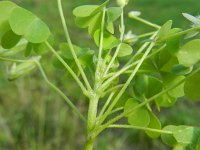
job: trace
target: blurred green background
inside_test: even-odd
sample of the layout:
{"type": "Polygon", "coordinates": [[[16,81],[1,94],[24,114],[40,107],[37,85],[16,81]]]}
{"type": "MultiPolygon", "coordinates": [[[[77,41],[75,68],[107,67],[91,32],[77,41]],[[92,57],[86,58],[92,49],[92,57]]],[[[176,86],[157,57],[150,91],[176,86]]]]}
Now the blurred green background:
{"type": "MultiPolygon", "coordinates": [[[[40,73],[37,71],[30,75],[13,82],[8,82],[6,72],[8,64],[0,62],[0,150],[78,150],[83,148],[85,138],[84,127],[77,117],[69,109],[64,100],[51,90],[42,79],[40,73]]],[[[131,0],[126,10],[126,14],[132,10],[138,10],[142,12],[143,18],[161,25],[167,20],[172,19],[174,23],[174,27],[180,27],[187,28],[191,24],[183,18],[181,13],[186,12],[195,15],[200,14],[200,0],[131,0]]],[[[98,138],[96,150],[168,150],[168,148],[158,140],[151,140],[144,134],[140,132],[128,130],[107,130],[98,138]]],[[[57,43],[65,41],[57,9],[56,0],[12,0],[16,3],[32,11],[45,21],[49,26],[55,38],[57,43]]],[[[181,99],[176,103],[175,107],[168,109],[164,109],[160,115],[161,120],[163,125],[168,124],[179,124],[200,125],[200,117],[199,104],[189,102],[185,99],[181,99]]],[[[80,91],[76,91],[76,84],[71,80],[62,75],[63,72],[56,71],[51,64],[47,61],[49,56],[46,56],[43,61],[49,78],[63,90],[74,102],[85,115],[87,112],[87,100],[80,95],[80,91]]],[[[74,43],[82,46],[93,47],[91,40],[86,31],[78,28],[75,25],[72,10],[77,6],[84,4],[99,4],[103,1],[97,0],[63,0],[63,6],[72,39],[74,43]]],[[[126,21],[127,31],[132,30],[135,34],[140,34],[150,30],[151,28],[145,26],[135,21],[130,20],[126,16],[126,21]]],[[[115,0],[111,0],[110,5],[116,5],[115,0]]]]}

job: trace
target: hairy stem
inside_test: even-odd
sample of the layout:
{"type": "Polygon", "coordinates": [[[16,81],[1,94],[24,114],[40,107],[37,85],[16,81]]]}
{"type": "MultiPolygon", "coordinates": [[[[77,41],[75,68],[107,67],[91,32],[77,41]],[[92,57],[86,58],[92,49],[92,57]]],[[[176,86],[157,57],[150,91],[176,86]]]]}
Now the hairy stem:
{"type": "Polygon", "coordinates": [[[95,88],[98,88],[99,86],[100,83],[101,85],[101,75],[100,68],[103,63],[102,57],[103,45],[104,34],[104,30],[105,18],[106,10],[104,7],[103,13],[101,25],[100,38],[100,42],[99,51],[97,64],[96,68],[95,77],[96,82],[95,83],[95,88]]]}

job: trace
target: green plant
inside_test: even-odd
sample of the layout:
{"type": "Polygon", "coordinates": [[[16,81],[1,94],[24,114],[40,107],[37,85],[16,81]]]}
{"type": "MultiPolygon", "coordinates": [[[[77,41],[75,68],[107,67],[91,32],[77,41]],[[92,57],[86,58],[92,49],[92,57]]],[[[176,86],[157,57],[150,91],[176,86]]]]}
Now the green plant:
{"type": "Polygon", "coordinates": [[[178,28],[172,28],[172,20],[168,21],[162,26],[157,25],[141,18],[139,12],[135,11],[129,12],[129,17],[154,28],[153,32],[141,34],[142,35],[125,34],[124,15],[124,7],[128,4],[128,0],[117,0],[118,7],[106,7],[109,0],[100,5],[86,5],[75,8],[73,12],[76,18],[76,24],[81,28],[88,28],[89,35],[93,38],[95,43],[99,49],[96,51],[89,48],[82,48],[73,44],[70,38],[68,30],[62,9],[61,0],[57,0],[60,16],[67,42],[59,44],[59,51],[56,51],[53,47],[54,42],[48,26],[32,13],[24,9],[9,1],[0,1],[0,39],[1,43],[0,54],[0,60],[5,61],[14,62],[9,72],[8,80],[12,81],[38,67],[46,83],[53,89],[62,97],[63,97],[72,109],[80,118],[84,122],[87,129],[86,149],[89,150],[93,149],[95,140],[99,134],[108,128],[125,128],[143,130],[150,138],[156,138],[161,137],[164,143],[177,149],[199,149],[200,145],[200,129],[196,127],[183,125],[179,126],[169,125],[162,128],[161,124],[155,113],[155,107],[159,112],[162,107],[171,107],[176,102],[178,98],[185,96],[192,100],[196,100],[200,99],[199,88],[198,82],[199,82],[200,39],[193,39],[199,34],[200,28],[200,18],[184,13],[183,16],[193,23],[192,28],[185,30],[178,28]],[[89,100],[88,115],[87,120],[67,96],[57,87],[49,81],[39,59],[48,52],[48,48],[52,52],[54,57],[52,61],[54,65],[57,69],[66,69],[67,71],[77,83],[85,97],[89,100]],[[127,124],[114,124],[122,118],[127,118],[127,124]],[[118,19],[120,21],[118,26],[118,19]]]}

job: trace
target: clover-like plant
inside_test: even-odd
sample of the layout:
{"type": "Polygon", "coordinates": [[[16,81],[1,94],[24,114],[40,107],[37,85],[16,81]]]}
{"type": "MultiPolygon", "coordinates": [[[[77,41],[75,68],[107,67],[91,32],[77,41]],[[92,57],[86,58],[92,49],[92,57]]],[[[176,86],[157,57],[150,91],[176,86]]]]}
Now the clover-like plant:
{"type": "Polygon", "coordinates": [[[130,32],[125,35],[124,12],[124,7],[128,4],[128,0],[117,0],[118,6],[112,7],[107,7],[109,0],[100,5],[86,5],[75,8],[73,13],[76,18],[76,23],[78,27],[87,29],[89,34],[98,48],[98,50],[92,50],[89,48],[83,48],[72,43],[69,34],[62,8],[61,0],[57,0],[60,16],[67,42],[59,45],[58,51],[53,48],[52,35],[47,25],[36,16],[30,12],[9,1],[0,1],[0,60],[5,61],[9,61],[14,63],[9,72],[8,79],[12,81],[38,67],[46,83],[62,97],[63,97],[72,109],[80,118],[84,123],[87,132],[86,141],[86,150],[92,150],[96,139],[98,135],[108,128],[127,128],[131,130],[143,130],[150,137],[154,139],[161,136],[162,141],[175,149],[181,149],[200,150],[200,130],[198,127],[183,125],[178,126],[170,125],[163,127],[155,113],[156,109],[159,113],[163,107],[171,107],[176,102],[178,98],[185,96],[192,100],[200,100],[200,39],[194,38],[200,33],[200,19],[183,12],[183,16],[193,23],[192,27],[185,30],[178,28],[173,28],[171,20],[167,21],[164,25],[160,26],[143,19],[140,16],[140,12],[135,11],[129,12],[129,17],[147,25],[152,27],[152,32],[139,35],[135,35],[130,32]],[[82,92],[83,96],[87,97],[89,102],[88,111],[88,117],[84,116],[73,103],[60,89],[50,82],[46,75],[40,62],[44,55],[48,51],[52,53],[54,57],[52,61],[54,65],[57,69],[65,69],[73,78],[82,92]],[[123,125],[116,122],[125,117],[128,121],[123,121],[123,125]]]}

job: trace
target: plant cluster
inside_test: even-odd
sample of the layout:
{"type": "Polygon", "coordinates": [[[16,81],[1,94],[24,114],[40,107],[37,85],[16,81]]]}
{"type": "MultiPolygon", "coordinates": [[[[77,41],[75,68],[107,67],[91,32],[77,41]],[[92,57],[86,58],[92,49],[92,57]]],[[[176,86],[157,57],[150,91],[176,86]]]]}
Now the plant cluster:
{"type": "Polygon", "coordinates": [[[89,48],[83,48],[72,43],[68,30],[62,7],[61,0],[57,0],[58,4],[58,8],[67,42],[59,44],[59,51],[55,51],[52,35],[47,25],[35,15],[24,9],[9,1],[0,1],[0,60],[14,63],[10,69],[8,76],[9,81],[14,80],[38,68],[47,84],[66,100],[69,105],[85,124],[87,129],[86,146],[86,150],[92,150],[94,146],[94,142],[98,135],[108,128],[125,128],[138,130],[142,130],[151,138],[161,138],[164,143],[176,149],[200,150],[200,128],[192,126],[182,125],[178,126],[172,125],[162,126],[155,112],[160,112],[163,107],[172,107],[180,97],[186,96],[188,99],[196,101],[200,99],[200,66],[200,39],[194,38],[200,33],[200,18],[183,12],[183,16],[193,24],[191,28],[185,30],[172,27],[172,20],[168,21],[161,26],[150,22],[140,17],[140,12],[136,11],[129,12],[129,17],[153,28],[152,32],[139,35],[135,35],[130,32],[126,34],[124,19],[124,7],[128,4],[128,0],[117,0],[118,6],[112,7],[107,7],[109,0],[100,5],[85,5],[75,8],[73,12],[78,27],[87,29],[89,34],[98,48],[98,50],[93,50],[89,48]],[[68,97],[48,79],[40,61],[47,52],[51,52],[54,58],[52,60],[54,66],[58,69],[66,70],[73,78],[82,92],[89,102],[87,118],[83,115],[68,97]],[[123,124],[115,124],[124,117],[128,120],[123,124]]]}

